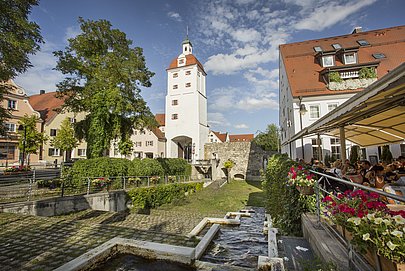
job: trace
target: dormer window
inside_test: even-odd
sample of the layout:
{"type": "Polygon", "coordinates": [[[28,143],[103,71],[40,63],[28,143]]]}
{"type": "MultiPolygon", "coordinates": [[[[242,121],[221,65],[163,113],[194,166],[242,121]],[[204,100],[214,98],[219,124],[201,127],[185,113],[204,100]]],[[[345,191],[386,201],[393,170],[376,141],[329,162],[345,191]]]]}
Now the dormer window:
{"type": "Polygon", "coordinates": [[[182,59],[178,59],[178,66],[184,66],[185,64],[185,60],[183,57],[182,59]]]}
{"type": "Polygon", "coordinates": [[[322,66],[325,67],[330,67],[335,65],[335,62],[334,55],[325,55],[327,56],[322,56],[322,66]]]}
{"type": "Polygon", "coordinates": [[[382,53],[376,53],[371,55],[376,59],[382,59],[387,57],[382,53]]]}
{"type": "Polygon", "coordinates": [[[315,46],[314,48],[313,46],[314,51],[318,53],[323,51],[321,47],[319,46],[315,46]]]}
{"type": "Polygon", "coordinates": [[[336,44],[332,44],[332,47],[336,50],[338,50],[342,48],[340,44],[338,43],[334,43],[336,44]]]}
{"type": "Polygon", "coordinates": [[[352,53],[345,53],[344,56],[344,63],[345,65],[350,64],[356,64],[357,62],[357,56],[355,52],[350,52],[352,53]]]}

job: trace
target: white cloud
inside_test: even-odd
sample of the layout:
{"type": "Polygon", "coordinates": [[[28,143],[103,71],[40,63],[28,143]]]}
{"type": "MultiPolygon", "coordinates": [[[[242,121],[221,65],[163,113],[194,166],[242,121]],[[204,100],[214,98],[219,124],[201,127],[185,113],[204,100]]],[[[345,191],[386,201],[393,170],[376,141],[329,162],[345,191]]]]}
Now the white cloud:
{"type": "Polygon", "coordinates": [[[167,15],[171,18],[175,20],[175,21],[182,22],[182,18],[179,13],[175,12],[171,12],[173,11],[167,13],[167,15]]]}
{"type": "Polygon", "coordinates": [[[274,109],[278,110],[278,102],[274,99],[268,98],[264,98],[260,99],[252,97],[247,97],[237,103],[236,107],[240,109],[243,109],[249,111],[264,109],[274,109]]]}
{"type": "Polygon", "coordinates": [[[373,4],[377,0],[363,0],[361,1],[351,2],[344,4],[335,3],[331,2],[326,5],[316,7],[308,16],[300,20],[295,24],[295,28],[299,30],[306,30],[321,31],[324,29],[336,24],[346,18],[350,15],[357,12],[357,11],[366,6],[373,4]]]}
{"type": "Polygon", "coordinates": [[[66,44],[69,38],[73,38],[82,33],[82,32],[79,26],[71,26],[67,27],[67,28],[65,32],[64,41],[66,44]]]}
{"type": "Polygon", "coordinates": [[[259,32],[252,28],[247,28],[249,29],[238,29],[232,32],[231,35],[235,40],[246,43],[247,42],[259,41],[261,39],[261,35],[259,32]]]}
{"type": "Polygon", "coordinates": [[[238,129],[248,129],[249,128],[248,125],[241,123],[243,124],[236,124],[234,127],[238,129]]]}
{"type": "Polygon", "coordinates": [[[57,49],[55,45],[50,42],[46,41],[44,45],[42,45],[41,50],[34,55],[29,58],[33,66],[25,73],[19,76],[15,79],[16,83],[23,87],[27,91],[28,95],[37,94],[42,89],[48,91],[46,92],[56,91],[56,83],[62,81],[64,77],[60,72],[53,70],[56,66],[57,59],[52,52],[57,49]]]}
{"type": "Polygon", "coordinates": [[[223,113],[215,112],[210,112],[212,113],[208,113],[208,122],[211,127],[211,129],[215,129],[215,127],[220,128],[218,127],[230,126],[229,122],[225,117],[223,113]]]}

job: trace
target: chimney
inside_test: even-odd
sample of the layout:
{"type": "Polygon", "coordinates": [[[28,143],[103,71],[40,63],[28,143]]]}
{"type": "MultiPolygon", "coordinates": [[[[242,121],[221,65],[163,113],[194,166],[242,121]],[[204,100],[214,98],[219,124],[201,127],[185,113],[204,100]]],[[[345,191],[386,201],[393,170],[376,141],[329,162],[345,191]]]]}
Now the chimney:
{"type": "Polygon", "coordinates": [[[362,27],[360,26],[356,26],[352,32],[351,34],[354,34],[362,32],[362,27]]]}
{"type": "Polygon", "coordinates": [[[45,94],[45,90],[41,89],[43,90],[40,90],[40,95],[45,94]]]}

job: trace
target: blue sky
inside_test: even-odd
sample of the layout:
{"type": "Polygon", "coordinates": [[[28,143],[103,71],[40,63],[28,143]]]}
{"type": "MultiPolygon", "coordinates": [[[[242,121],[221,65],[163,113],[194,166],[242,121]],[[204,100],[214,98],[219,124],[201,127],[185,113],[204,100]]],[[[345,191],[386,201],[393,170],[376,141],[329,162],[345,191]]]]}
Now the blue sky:
{"type": "Polygon", "coordinates": [[[364,31],[405,24],[405,0],[282,0],[274,1],[252,0],[219,0],[215,1],[189,0],[164,1],[160,0],[109,0],[72,0],[68,1],[43,0],[33,9],[30,19],[39,24],[46,43],[42,45],[41,51],[30,58],[34,66],[26,73],[18,77],[15,81],[27,90],[28,94],[35,94],[44,88],[47,92],[56,90],[55,84],[63,79],[63,75],[53,70],[57,62],[51,52],[63,49],[67,44],[67,39],[81,33],[76,18],[81,17],[94,20],[107,19],[117,28],[126,33],[135,45],[143,48],[148,68],[156,74],[152,80],[152,87],[143,89],[141,93],[149,105],[153,113],[164,113],[164,101],[167,85],[166,70],[172,59],[181,54],[181,43],[186,35],[186,26],[189,25],[189,37],[193,44],[193,52],[204,66],[207,73],[208,117],[211,130],[234,133],[254,133],[265,130],[269,123],[278,123],[278,44],[349,34],[355,26],[362,26],[364,31]]]}

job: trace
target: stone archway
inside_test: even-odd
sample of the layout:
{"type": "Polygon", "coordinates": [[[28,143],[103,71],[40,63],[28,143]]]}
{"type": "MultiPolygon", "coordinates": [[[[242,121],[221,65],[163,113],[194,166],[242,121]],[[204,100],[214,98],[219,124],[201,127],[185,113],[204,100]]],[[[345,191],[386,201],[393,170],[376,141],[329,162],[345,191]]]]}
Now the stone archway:
{"type": "Polygon", "coordinates": [[[172,139],[172,141],[176,144],[177,148],[177,156],[178,158],[182,158],[188,161],[191,161],[192,159],[193,154],[192,151],[192,138],[191,138],[187,136],[178,136],[172,139]]]}

